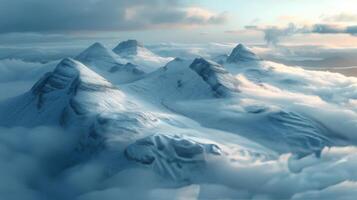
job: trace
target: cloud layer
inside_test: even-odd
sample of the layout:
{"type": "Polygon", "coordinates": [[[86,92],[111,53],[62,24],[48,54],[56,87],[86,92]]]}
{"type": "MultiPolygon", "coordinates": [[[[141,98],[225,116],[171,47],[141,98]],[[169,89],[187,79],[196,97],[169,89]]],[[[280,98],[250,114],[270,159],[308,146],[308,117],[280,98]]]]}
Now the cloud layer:
{"type": "Polygon", "coordinates": [[[275,45],[279,42],[281,38],[291,36],[297,34],[344,34],[357,35],[357,25],[353,25],[349,26],[322,23],[310,25],[299,26],[291,22],[287,27],[269,26],[245,26],[246,29],[260,31],[264,33],[264,38],[267,43],[275,45]]]}
{"type": "Polygon", "coordinates": [[[0,0],[0,33],[17,32],[38,32],[67,31],[96,31],[129,30],[135,30],[153,28],[163,26],[175,26],[219,24],[224,23],[228,16],[224,13],[214,13],[201,8],[194,8],[183,5],[179,0],[154,0],[150,1],[140,0],[92,0],[88,1],[76,0],[50,0],[46,1],[40,0],[22,0],[18,1],[6,0],[0,0]]]}
{"type": "Polygon", "coordinates": [[[262,24],[258,25],[255,23],[245,26],[245,29],[248,30],[258,31],[264,33],[264,40],[269,44],[277,45],[282,38],[292,36],[298,34],[321,34],[319,35],[328,34],[345,34],[349,35],[356,36],[357,32],[357,15],[348,13],[341,13],[334,15],[321,15],[318,21],[312,21],[304,19],[300,17],[292,16],[280,16],[278,19],[279,24],[284,24],[288,21],[288,25],[284,26],[280,25],[266,25],[262,24]]]}

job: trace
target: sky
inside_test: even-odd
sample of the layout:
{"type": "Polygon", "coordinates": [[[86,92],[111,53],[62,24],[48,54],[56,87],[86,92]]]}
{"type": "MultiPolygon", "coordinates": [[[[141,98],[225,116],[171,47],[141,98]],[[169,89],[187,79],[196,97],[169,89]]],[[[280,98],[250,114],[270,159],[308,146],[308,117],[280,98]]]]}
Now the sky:
{"type": "Polygon", "coordinates": [[[338,46],[357,46],[357,0],[351,0],[322,0],[318,1],[312,0],[226,0],[222,1],[212,0],[87,0],[0,0],[0,45],[15,45],[29,43],[67,42],[85,40],[122,40],[130,38],[134,38],[147,43],[171,42],[190,43],[225,42],[240,42],[252,44],[290,44],[295,45],[314,44],[320,44],[338,46]]]}

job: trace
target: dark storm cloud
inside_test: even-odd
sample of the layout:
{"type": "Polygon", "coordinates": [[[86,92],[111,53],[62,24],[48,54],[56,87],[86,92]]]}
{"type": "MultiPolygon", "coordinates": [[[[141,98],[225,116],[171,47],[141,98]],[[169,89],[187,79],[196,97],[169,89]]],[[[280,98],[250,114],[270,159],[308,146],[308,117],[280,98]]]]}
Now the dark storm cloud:
{"type": "Polygon", "coordinates": [[[96,31],[119,30],[130,30],[145,29],[165,25],[179,26],[180,25],[198,25],[217,24],[225,22],[227,16],[223,13],[219,14],[208,12],[191,12],[187,5],[184,5],[177,0],[84,0],[0,0],[0,33],[19,32],[40,32],[71,31],[96,31]]]}

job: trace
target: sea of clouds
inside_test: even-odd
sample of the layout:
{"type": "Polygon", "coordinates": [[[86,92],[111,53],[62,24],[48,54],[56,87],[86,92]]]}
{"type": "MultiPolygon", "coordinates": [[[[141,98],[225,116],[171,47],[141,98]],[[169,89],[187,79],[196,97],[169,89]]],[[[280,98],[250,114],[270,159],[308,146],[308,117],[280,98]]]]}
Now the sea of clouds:
{"type": "Polygon", "coordinates": [[[174,197],[178,199],[195,199],[220,198],[235,199],[239,198],[248,199],[312,199],[316,198],[325,199],[354,199],[357,189],[357,174],[354,169],[357,163],[357,148],[352,146],[325,148],[319,158],[313,155],[298,159],[289,154],[282,155],[276,159],[262,161],[254,160],[248,161],[238,157],[218,160],[209,160],[205,169],[199,174],[192,177],[192,184],[176,186],[145,168],[129,167],[114,171],[107,165],[116,161],[106,160],[105,156],[100,156],[90,159],[81,159],[76,156],[76,149],[79,135],[74,131],[64,131],[56,127],[14,128],[1,128],[0,130],[0,165],[1,169],[0,196],[5,199],[78,199],[83,200],[127,198],[136,199],[165,199],[174,197]]]}

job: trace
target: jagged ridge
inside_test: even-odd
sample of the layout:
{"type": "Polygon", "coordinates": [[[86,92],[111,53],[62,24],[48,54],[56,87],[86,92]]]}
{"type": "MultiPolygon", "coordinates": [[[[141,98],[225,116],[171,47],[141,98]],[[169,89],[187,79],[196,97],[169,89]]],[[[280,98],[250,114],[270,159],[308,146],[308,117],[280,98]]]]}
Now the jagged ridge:
{"type": "Polygon", "coordinates": [[[90,70],[82,64],[70,58],[66,58],[61,61],[56,67],[54,71],[46,74],[42,79],[35,84],[31,90],[33,94],[37,95],[41,95],[47,93],[59,90],[68,89],[67,94],[71,93],[76,91],[77,87],[81,86],[81,89],[92,90],[97,90],[107,88],[114,88],[114,86],[103,78],[94,72],[90,70]]]}
{"type": "Polygon", "coordinates": [[[223,97],[228,96],[233,92],[238,92],[238,82],[229,72],[224,69],[224,67],[218,64],[211,61],[206,60],[202,58],[198,58],[194,60],[190,66],[190,68],[194,71],[210,86],[212,90],[216,93],[217,97],[223,97]]]}

